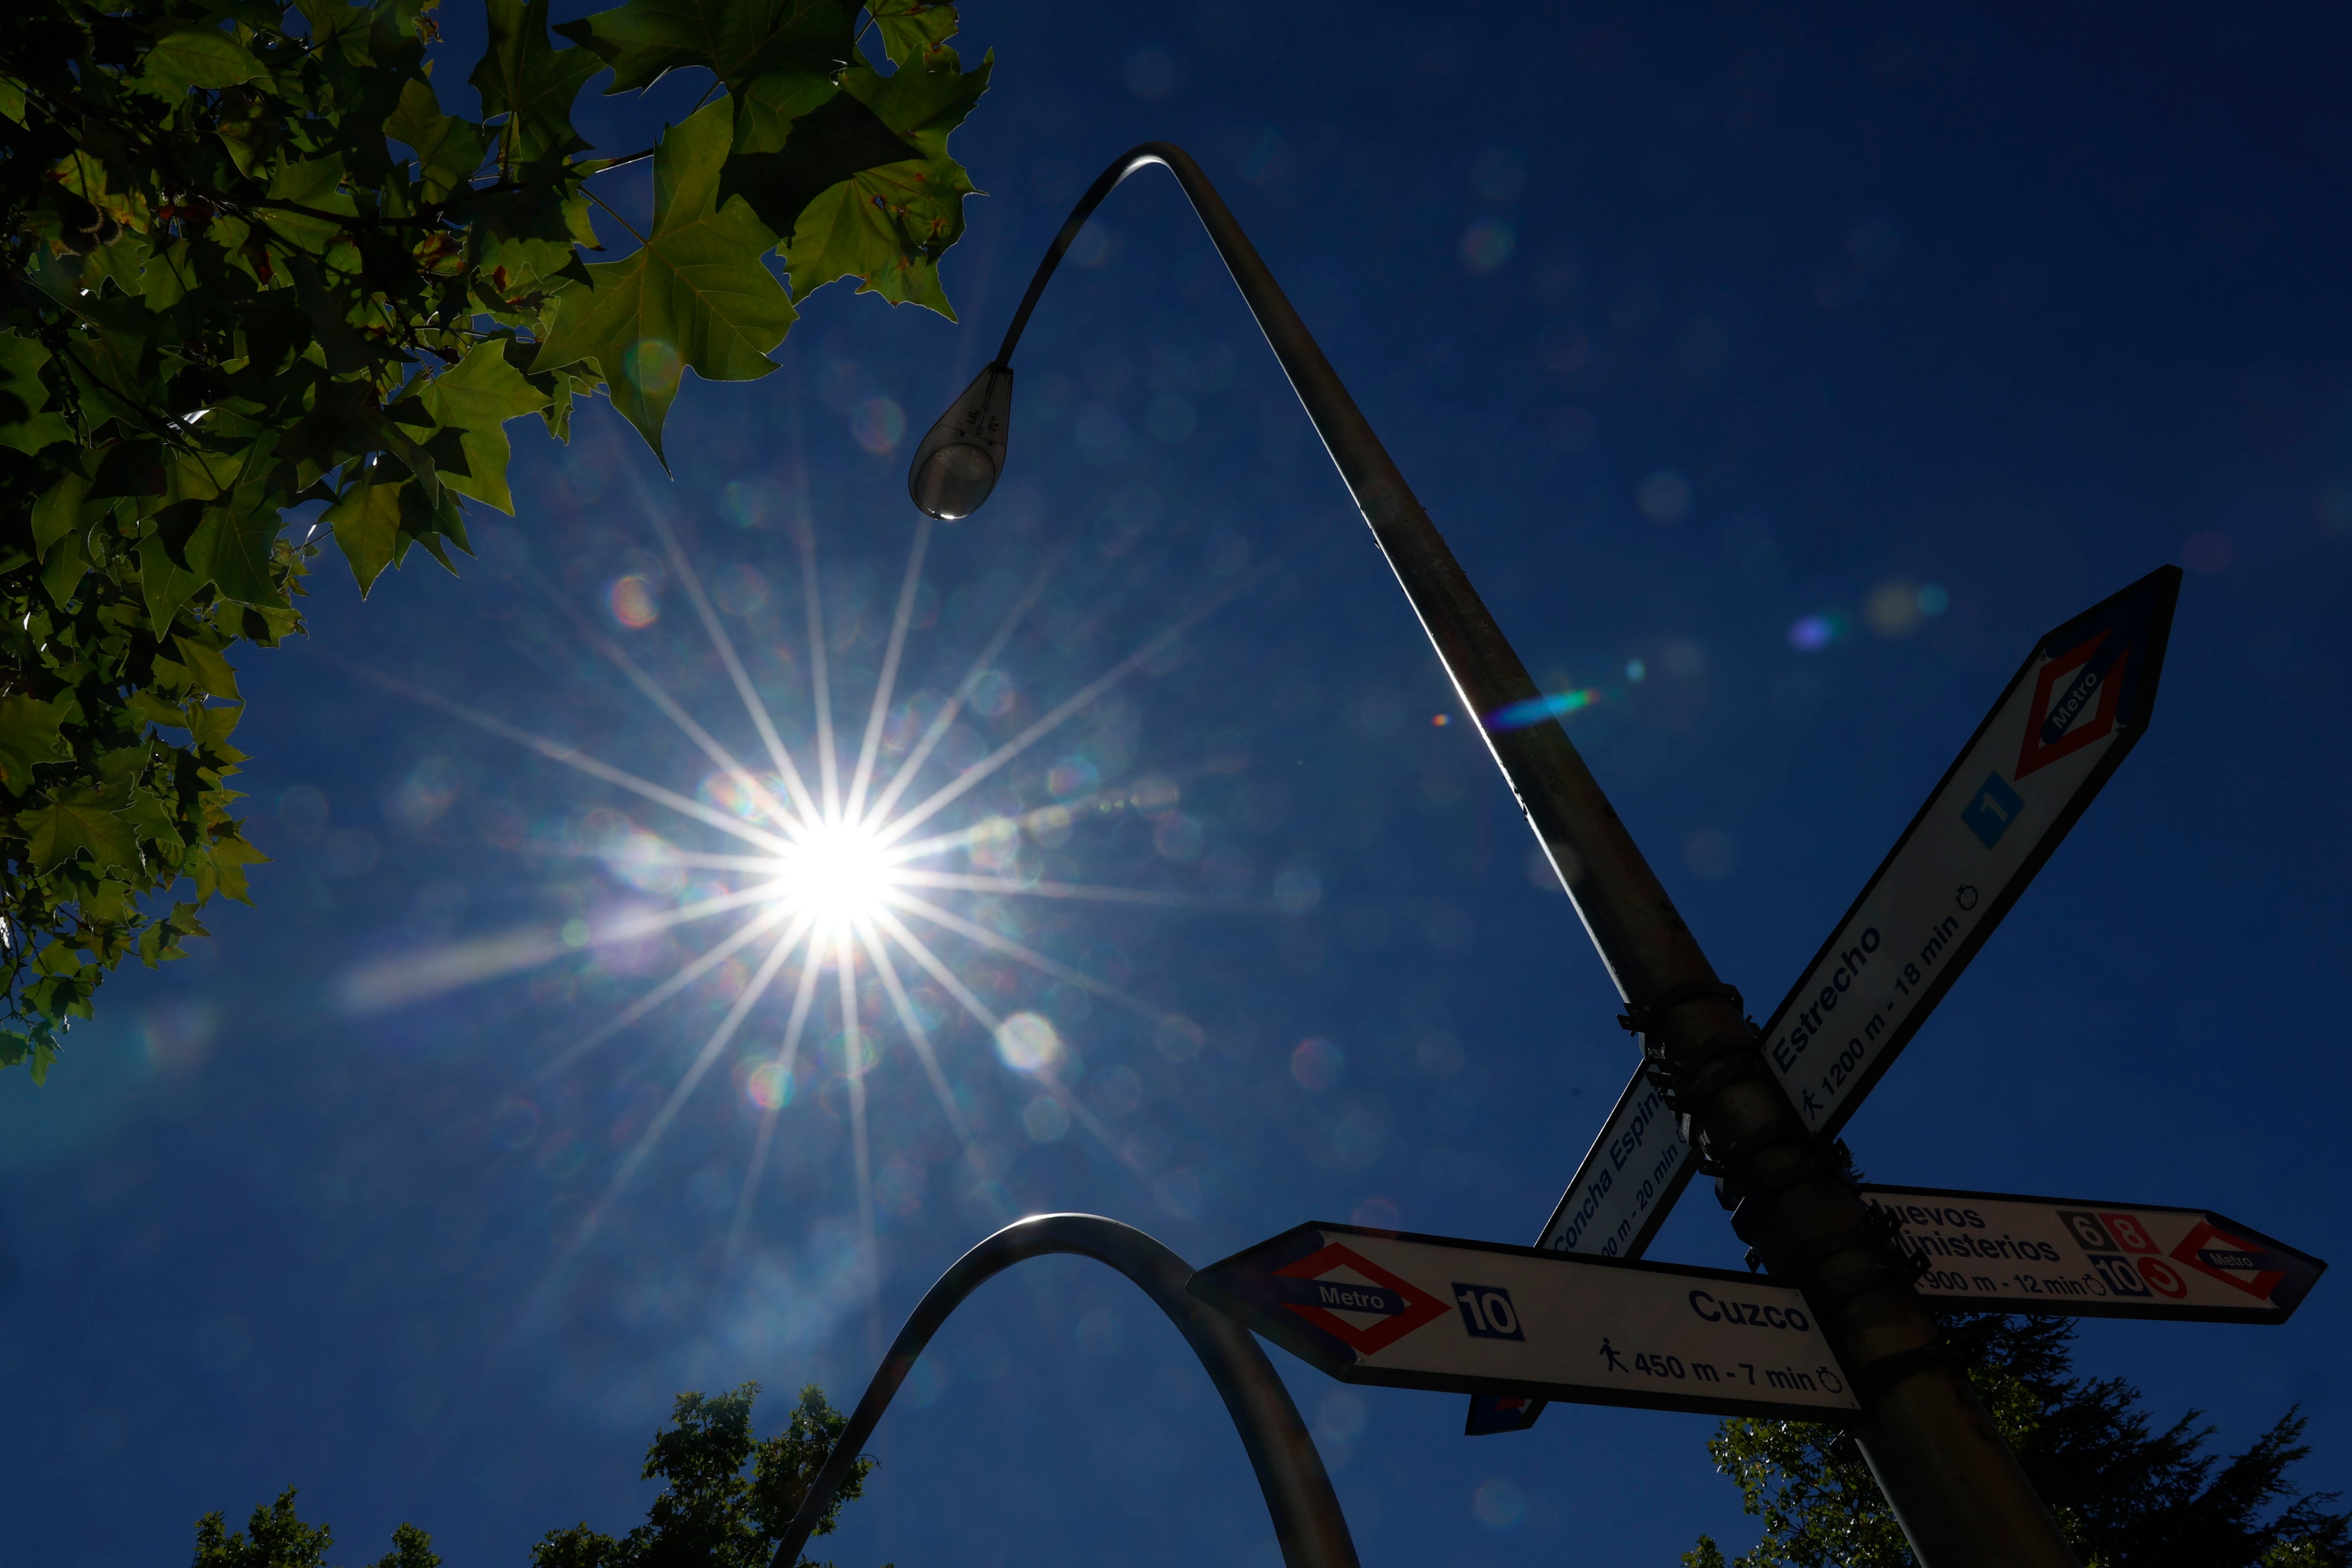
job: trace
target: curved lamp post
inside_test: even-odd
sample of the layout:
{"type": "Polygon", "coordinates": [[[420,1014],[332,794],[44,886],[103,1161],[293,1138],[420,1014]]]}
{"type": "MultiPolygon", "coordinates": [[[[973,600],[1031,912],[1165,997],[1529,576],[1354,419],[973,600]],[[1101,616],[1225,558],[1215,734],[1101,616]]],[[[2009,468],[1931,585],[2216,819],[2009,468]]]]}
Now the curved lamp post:
{"type": "Polygon", "coordinates": [[[1321,1458],[1286,1390],[1255,1338],[1236,1322],[1186,1292],[1192,1266],[1147,1234],[1108,1218],[1076,1214],[1033,1216],[1004,1227],[960,1258],[928,1292],[902,1328],[775,1551],[772,1568],[792,1568],[923,1348],[957,1307],[983,1283],[1014,1264],[1040,1256],[1067,1254],[1087,1257],[1118,1269],[1142,1290],[1181,1331],[1207,1370],[1238,1430],[1264,1492],[1287,1568],[1359,1568],[1356,1552],[1321,1458]]]}
{"type": "Polygon", "coordinates": [[[1854,1435],[1924,1568],[2073,1568],[2073,1554],[1961,1373],[1942,1356],[1937,1328],[1828,1147],[1803,1126],[1761,1058],[1738,992],[1723,984],[1532,679],[1309,332],[1197,163],[1177,146],[1147,142],[1118,158],[1085,193],[1043,260],[994,358],[918,446],[908,480],[914,502],[935,519],[966,517],[986,500],[1005,462],[1012,389],[1011,354],[1048,279],[1094,208],[1131,172],[1157,163],[1175,174],[1253,311],[1627,1003],[1626,1023],[1642,1035],[1651,1073],[1698,1143],[1738,1233],[1769,1270],[1803,1286],[1865,1399],[1866,1418],[1854,1435]]]}

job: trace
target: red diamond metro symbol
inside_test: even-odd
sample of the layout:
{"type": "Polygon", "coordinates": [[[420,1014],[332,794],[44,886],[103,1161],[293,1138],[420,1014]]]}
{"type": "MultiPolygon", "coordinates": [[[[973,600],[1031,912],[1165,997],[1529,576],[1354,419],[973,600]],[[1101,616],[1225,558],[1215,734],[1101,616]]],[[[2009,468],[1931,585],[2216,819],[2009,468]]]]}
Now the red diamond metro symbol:
{"type": "Polygon", "coordinates": [[[1403,1310],[1370,1326],[1360,1328],[1350,1324],[1322,1306],[1293,1301],[1283,1302],[1286,1308],[1364,1356],[1371,1355],[1449,1312],[1451,1305],[1443,1300],[1433,1298],[1343,1245],[1333,1243],[1276,1271],[1277,1276],[1311,1281],[1344,1266],[1402,1300],[1403,1310]]]}
{"type": "Polygon", "coordinates": [[[2173,1250],[2172,1258],[2201,1273],[2267,1302],[2280,1281],[2286,1277],[2282,1269],[2256,1269],[2251,1281],[2242,1274],[2217,1268],[2203,1256],[2205,1250],[2218,1243],[2221,1247],[2258,1260],[2265,1258],[2264,1251],[2222,1230],[2207,1219],[2200,1221],[2173,1250]]]}
{"type": "Polygon", "coordinates": [[[2102,631],[2072,649],[2051,658],[2041,669],[2014,776],[2018,780],[2108,735],[2115,728],[2123,678],[2129,661],[2128,647],[2116,649],[2102,668],[2093,664],[2111,633],[2102,631]],[[2089,714],[2080,711],[2084,706],[2093,706],[2089,714]],[[2068,683],[2062,691],[2058,685],[2063,679],[2068,683]]]}

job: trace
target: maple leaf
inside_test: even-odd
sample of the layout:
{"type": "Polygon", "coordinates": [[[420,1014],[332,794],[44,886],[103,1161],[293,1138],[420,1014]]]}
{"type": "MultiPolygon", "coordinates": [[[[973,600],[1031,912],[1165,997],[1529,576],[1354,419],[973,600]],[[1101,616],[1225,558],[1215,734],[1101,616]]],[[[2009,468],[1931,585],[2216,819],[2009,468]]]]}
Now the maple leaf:
{"type": "Polygon", "coordinates": [[[569,111],[581,89],[606,63],[592,51],[578,48],[557,50],[548,43],[547,0],[487,0],[488,46],[468,80],[479,92],[485,120],[509,116],[501,134],[502,156],[526,164],[590,148],[572,125],[569,111]]]}
{"type": "Polygon", "coordinates": [[[963,169],[947,154],[948,138],[985,91],[992,67],[992,53],[972,72],[962,71],[955,50],[940,47],[887,78],[861,66],[844,74],[842,91],[864,103],[882,124],[910,145],[910,158],[859,171],[812,200],[797,215],[785,252],[795,300],[841,277],[860,277],[859,292],[875,291],[894,303],[919,303],[954,320],[938,274],[938,260],[963,232],[962,197],[975,191],[963,169]]]}
{"type": "Polygon", "coordinates": [[[550,400],[545,393],[532,386],[507,357],[506,340],[491,339],[474,345],[459,365],[433,378],[418,397],[437,426],[458,433],[464,468],[445,464],[437,470],[444,485],[512,515],[514,508],[506,476],[511,448],[502,426],[506,420],[539,412],[550,400]]]}
{"type": "Polygon", "coordinates": [[[30,785],[34,765],[70,755],[59,737],[59,726],[73,706],[69,697],[47,703],[22,692],[0,700],[0,783],[19,793],[30,785]]]}
{"type": "Polygon", "coordinates": [[[775,239],[742,200],[719,201],[719,174],[730,144],[731,107],[722,100],[708,106],[666,133],[656,151],[654,221],[641,249],[621,261],[588,266],[591,287],[570,287],[559,297],[552,324],[532,365],[545,372],[590,359],[596,363],[615,406],[661,455],[660,429],[685,368],[711,380],[755,380],[776,368],[767,356],[797,317],[789,296],[758,258],[775,239]]]}
{"type": "Polygon", "coordinates": [[[161,99],[175,101],[194,89],[222,89],[263,78],[268,74],[260,61],[226,32],[216,28],[189,27],[176,30],[159,39],[147,55],[139,87],[161,99]]]}
{"type": "Polygon", "coordinates": [[[61,793],[47,805],[18,815],[16,824],[25,832],[35,866],[44,872],[85,852],[97,870],[117,868],[135,874],[141,865],[133,826],[117,813],[130,804],[129,791],[108,788],[86,788],[61,793]]]}
{"type": "Polygon", "coordinates": [[[895,65],[904,66],[912,56],[943,45],[959,28],[956,5],[930,0],[869,0],[867,9],[881,33],[886,54],[895,65]]]}
{"type": "Polygon", "coordinates": [[[11,330],[0,332],[0,443],[31,456],[56,442],[74,439],[74,432],[61,413],[47,409],[49,395],[39,376],[39,369],[52,358],[48,348],[11,330]]]}
{"type": "Polygon", "coordinates": [[[644,89],[669,70],[697,66],[712,70],[733,92],[764,71],[793,68],[829,77],[856,59],[855,22],[858,7],[843,0],[629,0],[628,4],[560,26],[555,31],[595,51],[615,72],[608,94],[644,89]]]}
{"type": "Polygon", "coordinates": [[[428,83],[413,79],[404,83],[397,109],[383,126],[385,134],[415,150],[423,200],[429,203],[443,201],[454,191],[465,188],[485,155],[485,139],[481,126],[441,112],[436,95],[428,83]]]}
{"type": "Polygon", "coordinates": [[[827,79],[787,79],[783,72],[765,74],[737,98],[737,128],[733,151],[721,172],[720,200],[740,194],[767,227],[781,235],[791,235],[812,202],[831,188],[865,171],[919,157],[919,151],[885,123],[867,105],[827,79]]]}

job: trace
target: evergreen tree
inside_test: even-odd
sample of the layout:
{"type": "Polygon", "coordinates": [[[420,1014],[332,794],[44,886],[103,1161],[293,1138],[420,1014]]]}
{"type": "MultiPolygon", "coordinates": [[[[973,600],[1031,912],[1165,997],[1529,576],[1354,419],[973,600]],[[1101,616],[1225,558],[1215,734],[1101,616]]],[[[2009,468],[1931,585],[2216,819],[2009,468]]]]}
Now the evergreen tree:
{"type": "MultiPolygon", "coordinates": [[[[2352,1563],[2352,1515],[2331,1509],[2335,1493],[2310,1493],[2289,1480],[2286,1473],[2310,1452],[2301,1437],[2307,1419],[2293,1407],[2247,1449],[2226,1459],[2207,1450],[2213,1431],[2193,1412],[2157,1431],[2135,1385],[2123,1378],[2084,1379],[2073,1371],[2073,1320],[2000,1314],[1947,1316],[1945,1334],[1990,1415],[2086,1568],[2346,1568],[2352,1563]]],[[[1746,1512],[1765,1519],[1765,1537],[1729,1568],[1912,1568],[1914,1559],[1855,1443],[1841,1428],[1802,1422],[1733,1419],[1707,1445],[1720,1469],[1740,1486],[1746,1512]]],[[[1682,1560],[1686,1568],[1727,1568],[1717,1542],[1706,1536],[1682,1560]]]]}

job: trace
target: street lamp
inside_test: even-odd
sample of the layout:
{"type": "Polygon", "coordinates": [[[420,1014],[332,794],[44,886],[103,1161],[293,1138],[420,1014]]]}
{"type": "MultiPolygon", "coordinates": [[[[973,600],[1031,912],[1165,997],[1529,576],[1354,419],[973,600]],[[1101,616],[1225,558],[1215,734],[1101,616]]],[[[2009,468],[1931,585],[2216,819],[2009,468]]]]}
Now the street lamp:
{"type": "Polygon", "coordinates": [[[1723,984],[1536,685],[1326,358],[1197,163],[1173,144],[1147,142],[1115,160],[1083,195],[1040,265],[993,360],[918,447],[909,488],[918,505],[935,518],[964,517],[983,502],[1003,471],[1009,422],[1013,351],[1049,278],[1093,210],[1130,173],[1153,163],[1169,168],[1188,195],[1297,394],[1627,1004],[1623,1023],[1642,1037],[1652,1079],[1692,1135],[1739,1233],[1766,1268],[1805,1288],[1865,1403],[1855,1437],[1924,1568],[2073,1568],[2073,1554],[1959,1370],[1942,1355],[1940,1335],[1897,1254],[1825,1144],[1804,1128],[1762,1058],[1738,992],[1723,984]]]}
{"type": "Polygon", "coordinates": [[[971,514],[985,501],[1000,477],[1005,458],[1013,374],[1001,360],[1011,352],[1010,337],[997,361],[988,365],[934,426],[917,448],[909,472],[909,494],[918,508],[935,519],[950,521],[971,514]]]}

